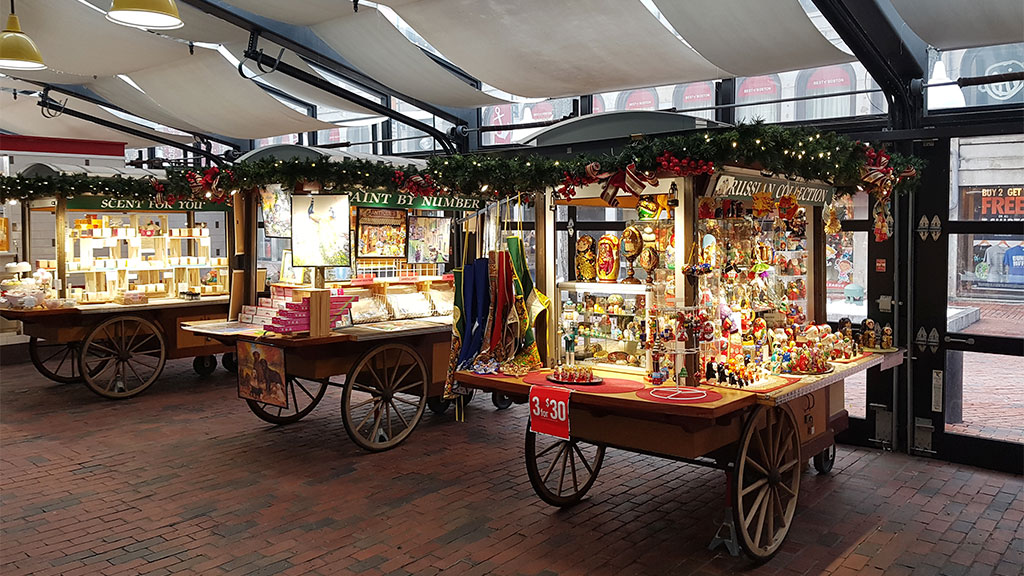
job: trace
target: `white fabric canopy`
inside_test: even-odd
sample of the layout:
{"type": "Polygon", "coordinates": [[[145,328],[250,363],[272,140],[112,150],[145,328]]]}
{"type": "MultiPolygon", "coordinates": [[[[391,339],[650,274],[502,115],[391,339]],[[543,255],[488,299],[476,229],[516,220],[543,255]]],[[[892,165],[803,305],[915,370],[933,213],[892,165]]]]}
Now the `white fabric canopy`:
{"type": "Polygon", "coordinates": [[[204,133],[203,130],[176,116],[161,106],[146,94],[140,92],[120,79],[116,78],[101,78],[85,85],[85,87],[91,90],[116,107],[123,109],[135,115],[157,123],[183,131],[204,133]]]}
{"type": "Polygon", "coordinates": [[[253,139],[334,127],[288,108],[248,80],[241,77],[235,68],[217,52],[197,49],[195,55],[166,65],[146,69],[132,74],[131,78],[142,88],[151,99],[171,114],[194,126],[200,126],[205,131],[236,138],[253,139]]]}
{"type": "Polygon", "coordinates": [[[364,73],[387,86],[415,98],[438,105],[458,107],[475,107],[505,102],[480,91],[454,76],[424,53],[407,39],[377,10],[362,6],[360,11],[313,26],[313,31],[333,49],[364,73]]]}
{"type": "MultiPolygon", "coordinates": [[[[350,1],[336,0],[303,0],[299,2],[294,1],[270,0],[226,0],[226,3],[254,14],[276,21],[299,26],[309,26],[353,13],[353,6],[350,1]]],[[[370,10],[366,6],[361,6],[359,11],[370,10]]]]}
{"type": "Polygon", "coordinates": [[[763,0],[755,2],[748,0],[654,0],[663,15],[692,47],[711,62],[738,75],[751,76],[830,65],[853,61],[854,57],[833,46],[818,30],[807,16],[797,0],[763,0]]]}
{"type": "Polygon", "coordinates": [[[892,0],[893,5],[903,19],[915,33],[932,46],[944,50],[1024,42],[1024,0],[975,0],[966,3],[961,0],[892,0]]]}
{"type": "Polygon", "coordinates": [[[188,55],[188,48],[186,44],[163,38],[139,29],[113,24],[106,19],[104,14],[74,0],[34,0],[17,4],[17,12],[23,29],[37,44],[44,60],[52,70],[72,74],[106,76],[131,72],[135,70],[168,62],[188,55]]]}
{"type": "MultiPolygon", "coordinates": [[[[57,93],[50,96],[57,101],[67,101],[66,108],[96,117],[102,120],[165,138],[184,145],[191,145],[195,140],[191,137],[167,134],[137,123],[121,118],[94,104],[77,98],[57,93]]],[[[0,78],[0,88],[20,91],[39,92],[41,88],[37,86],[8,77],[9,78],[0,78]]],[[[34,104],[38,103],[38,98],[20,93],[19,99],[24,99],[34,104]]],[[[0,93],[0,98],[7,99],[14,99],[9,92],[0,93]]],[[[118,132],[119,136],[118,141],[133,137],[126,134],[118,132]]],[[[41,116],[40,109],[36,105],[34,113],[41,116]]],[[[109,130],[98,125],[93,125],[100,130],[109,130]]]]}
{"type": "MultiPolygon", "coordinates": [[[[47,118],[42,116],[37,97],[21,96],[16,101],[7,93],[0,97],[0,129],[16,134],[30,136],[97,140],[126,143],[127,147],[140,148],[164,145],[159,143],[127,134],[67,115],[61,115],[55,118],[47,118]]],[[[125,122],[106,113],[100,108],[87,104],[83,105],[68,103],[69,108],[97,116],[107,115],[107,120],[125,122]]],[[[144,131],[149,129],[131,125],[144,131]]]]}
{"type": "MultiPolygon", "coordinates": [[[[447,58],[477,78],[512,94],[529,97],[556,97],[713,79],[735,75],[713,65],[678,40],[637,0],[522,0],[515,2],[496,0],[421,0],[393,7],[411,26],[447,58]]],[[[369,45],[364,50],[374,50],[377,46],[369,45]]]]}
{"type": "MultiPolygon", "coordinates": [[[[275,88],[306,102],[366,116],[372,116],[376,114],[370,110],[321,90],[281,72],[275,72],[260,76],[260,80],[275,88]]],[[[299,57],[293,53],[285,51],[281,59],[286,63],[318,78],[322,78],[299,57]]],[[[260,46],[267,55],[276,58],[280,52],[280,47],[272,43],[261,41],[260,46]]],[[[226,47],[237,59],[242,60],[246,45],[227,45],[226,47]]],[[[250,61],[244,63],[253,75],[261,73],[254,62],[250,61]]]]}

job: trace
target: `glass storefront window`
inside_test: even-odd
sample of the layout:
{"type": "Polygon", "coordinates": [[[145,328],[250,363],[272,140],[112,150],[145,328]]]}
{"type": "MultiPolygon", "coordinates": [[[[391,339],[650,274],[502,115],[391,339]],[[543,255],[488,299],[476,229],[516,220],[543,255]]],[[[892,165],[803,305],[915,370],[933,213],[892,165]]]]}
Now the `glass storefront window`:
{"type": "MultiPolygon", "coordinates": [[[[575,98],[562,98],[529,103],[513,102],[482,108],[482,125],[487,126],[501,126],[554,120],[562,118],[572,113],[575,98]]],[[[486,146],[494,146],[507,145],[524,140],[542,128],[525,129],[485,132],[481,132],[481,145],[486,146]]],[[[596,101],[595,97],[595,112],[598,112],[596,101]]]]}
{"type": "MultiPolygon", "coordinates": [[[[947,82],[964,77],[976,77],[1010,73],[1018,73],[1024,70],[1024,42],[959,50],[944,51],[933,55],[929,83],[947,82]]],[[[1024,103],[1024,81],[1018,80],[960,88],[955,85],[928,89],[927,100],[929,110],[979,106],[1011,105],[1024,103]]]]}
{"type": "Polygon", "coordinates": [[[950,196],[949,216],[950,220],[973,221],[1024,221],[1024,135],[1013,135],[952,139],[951,144],[951,169],[954,175],[954,187],[950,196]]]}
{"type": "Polygon", "coordinates": [[[1024,443],[1024,421],[1020,418],[1024,410],[1024,387],[1019,386],[1020,376],[1024,371],[1024,357],[951,350],[946,352],[946,369],[944,373],[944,410],[947,432],[1020,443],[1024,443]]]}
{"type": "Polygon", "coordinates": [[[869,206],[869,195],[865,192],[858,192],[852,195],[846,195],[835,199],[834,203],[837,211],[837,217],[841,220],[864,220],[868,219],[870,215],[869,206]]]}
{"type": "Polygon", "coordinates": [[[845,231],[834,235],[826,235],[825,259],[826,291],[826,312],[828,321],[836,322],[847,316],[855,323],[867,318],[867,290],[868,232],[849,232],[845,231]]]}
{"type": "Polygon", "coordinates": [[[962,234],[951,234],[949,242],[947,331],[1019,338],[1024,330],[1024,235],[962,234]]]}

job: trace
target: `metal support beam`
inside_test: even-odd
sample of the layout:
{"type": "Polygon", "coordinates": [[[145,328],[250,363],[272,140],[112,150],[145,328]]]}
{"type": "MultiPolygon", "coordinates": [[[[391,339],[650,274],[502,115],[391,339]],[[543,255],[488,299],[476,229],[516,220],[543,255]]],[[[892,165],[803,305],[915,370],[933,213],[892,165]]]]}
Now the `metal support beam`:
{"type": "MultiPolygon", "coordinates": [[[[28,79],[18,78],[20,81],[40,87],[44,91],[50,91],[62,94],[100,106],[117,110],[126,114],[137,115],[116,105],[83,92],[72,89],[66,86],[57,85],[53,85],[43,82],[28,79]]],[[[240,141],[233,140],[204,133],[199,133],[188,131],[184,131],[201,140],[206,140],[214,142],[234,148],[241,148],[240,141]]],[[[174,147],[180,147],[180,144],[175,143],[174,147]]]]}
{"type": "Polygon", "coordinates": [[[54,101],[44,92],[38,103],[39,107],[57,114],[71,116],[103,127],[179,149],[209,159],[220,167],[225,164],[224,159],[202,148],[198,147],[183,145],[175,141],[161,137],[145,131],[139,130],[71,109],[54,101]]]}
{"type": "Polygon", "coordinates": [[[396,97],[453,124],[465,123],[463,119],[439,107],[401,93],[381,83],[350,66],[317,51],[285,34],[258,23],[224,6],[209,0],[181,0],[186,4],[245,30],[255,33],[284,48],[290,50],[302,57],[321,66],[369,91],[396,97]]]}
{"type": "Polygon", "coordinates": [[[322,78],[295,67],[257,50],[252,49],[253,43],[250,39],[250,48],[246,50],[245,57],[266,68],[272,69],[301,81],[330,94],[349,101],[376,113],[407,125],[428,134],[440,143],[446,153],[451,154],[456,152],[455,146],[445,133],[430,125],[408,117],[377,102],[341,88],[322,78]]]}

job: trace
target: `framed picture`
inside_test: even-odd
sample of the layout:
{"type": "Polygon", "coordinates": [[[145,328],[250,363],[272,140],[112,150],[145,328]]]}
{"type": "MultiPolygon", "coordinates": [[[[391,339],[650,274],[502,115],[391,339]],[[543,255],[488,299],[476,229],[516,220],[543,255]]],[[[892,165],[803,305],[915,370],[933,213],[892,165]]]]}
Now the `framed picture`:
{"type": "Polygon", "coordinates": [[[357,212],[358,245],[357,252],[357,258],[400,258],[406,256],[407,230],[406,211],[398,209],[368,208],[358,207],[357,212]]]}
{"type": "Polygon", "coordinates": [[[288,409],[288,397],[286,385],[284,349],[248,341],[239,340],[236,342],[238,391],[239,398],[250,400],[288,409]]]}
{"type": "Polygon", "coordinates": [[[409,215],[408,220],[409,238],[408,263],[418,264],[441,263],[448,263],[450,258],[452,218],[446,217],[430,217],[409,215]]]}
{"type": "Polygon", "coordinates": [[[303,278],[303,273],[304,269],[293,267],[292,250],[283,250],[279,278],[279,282],[296,284],[301,282],[303,278]]]}
{"type": "Polygon", "coordinates": [[[293,267],[304,267],[350,266],[350,211],[348,195],[322,195],[313,195],[293,196],[291,209],[292,239],[291,246],[293,267]]]}
{"type": "Polygon", "coordinates": [[[264,233],[266,237],[290,238],[292,234],[291,221],[291,212],[292,196],[290,191],[282,189],[281,185],[273,184],[259,189],[261,211],[263,215],[264,233]]]}

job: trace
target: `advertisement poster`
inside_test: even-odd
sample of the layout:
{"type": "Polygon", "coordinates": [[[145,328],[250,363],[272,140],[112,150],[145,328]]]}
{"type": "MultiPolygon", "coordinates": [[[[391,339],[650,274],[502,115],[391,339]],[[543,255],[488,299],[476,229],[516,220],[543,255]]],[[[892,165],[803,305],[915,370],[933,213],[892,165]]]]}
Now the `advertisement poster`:
{"type": "Polygon", "coordinates": [[[450,258],[451,218],[425,217],[410,215],[408,219],[409,233],[409,241],[408,262],[415,264],[440,263],[448,263],[450,258]]]}
{"type": "Polygon", "coordinates": [[[291,192],[282,189],[279,184],[265,186],[259,190],[260,198],[260,205],[262,210],[265,236],[291,238],[291,192]]]}
{"type": "Polygon", "coordinates": [[[253,342],[238,340],[236,344],[238,367],[237,375],[238,381],[238,397],[288,409],[288,398],[286,384],[284,353],[283,349],[253,342]]]}
{"type": "Polygon", "coordinates": [[[306,196],[293,196],[292,201],[292,263],[294,267],[343,266],[350,266],[350,216],[349,199],[347,195],[310,195],[306,196]]]}
{"type": "Polygon", "coordinates": [[[357,215],[358,239],[357,257],[364,258],[397,258],[405,256],[406,252],[407,233],[406,224],[406,212],[402,210],[359,207],[357,215]]]}

